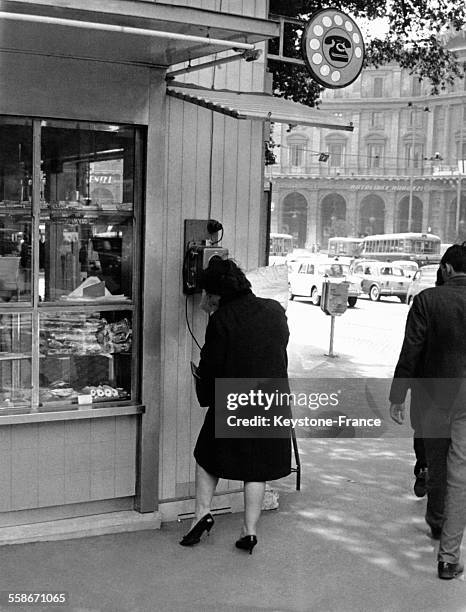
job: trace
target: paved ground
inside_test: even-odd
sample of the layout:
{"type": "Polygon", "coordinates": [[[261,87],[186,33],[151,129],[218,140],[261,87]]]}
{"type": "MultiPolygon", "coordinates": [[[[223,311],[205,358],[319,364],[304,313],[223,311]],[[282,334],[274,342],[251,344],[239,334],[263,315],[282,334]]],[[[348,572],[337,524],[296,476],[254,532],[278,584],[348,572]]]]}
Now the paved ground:
{"type": "MultiPolygon", "coordinates": [[[[429,538],[423,518],[425,502],[413,496],[411,440],[407,437],[381,439],[308,439],[299,441],[303,466],[302,492],[295,492],[293,476],[273,484],[280,494],[280,510],[264,512],[260,525],[259,543],[251,557],[232,546],[239,532],[240,516],[220,515],[209,538],[190,550],[179,546],[178,541],[187,528],[187,524],[165,524],[160,531],[123,534],[63,542],[30,544],[1,548],[0,589],[68,591],[71,604],[66,608],[47,608],[77,612],[419,612],[466,612],[466,585],[464,580],[440,581],[436,575],[436,543],[429,538]]],[[[326,347],[328,320],[316,307],[303,303],[292,304],[289,313],[292,340],[290,369],[295,376],[390,376],[398,352],[407,308],[399,303],[374,304],[363,302],[345,318],[337,321],[336,349],[340,359],[328,360],[322,356],[326,347]],[[376,332],[371,321],[383,328],[376,332]]],[[[48,609],[0,606],[1,611],[48,609]]]]}
{"type": "MultiPolygon", "coordinates": [[[[63,542],[29,544],[1,548],[1,589],[68,591],[72,602],[66,609],[75,612],[254,612],[258,611],[295,612],[464,612],[466,608],[466,584],[463,580],[439,581],[435,572],[436,543],[428,537],[423,515],[425,501],[415,498],[412,491],[410,440],[301,440],[304,474],[302,492],[294,491],[294,479],[290,477],[275,485],[280,493],[280,510],[265,512],[261,520],[258,545],[251,556],[233,548],[238,533],[240,517],[235,515],[218,516],[210,537],[192,549],[180,547],[177,542],[186,529],[186,524],[165,524],[161,531],[113,535],[63,542]]],[[[1,610],[42,610],[47,608],[1,608],[1,610]]]]}

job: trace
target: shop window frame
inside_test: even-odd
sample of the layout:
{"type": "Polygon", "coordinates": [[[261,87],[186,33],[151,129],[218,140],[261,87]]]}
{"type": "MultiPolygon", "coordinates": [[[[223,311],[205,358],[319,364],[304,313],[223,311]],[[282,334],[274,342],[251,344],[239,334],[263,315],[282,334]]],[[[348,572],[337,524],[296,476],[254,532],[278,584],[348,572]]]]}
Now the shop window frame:
{"type": "MultiPolygon", "coordinates": [[[[142,284],[143,264],[142,239],[144,207],[145,203],[143,182],[145,177],[146,127],[134,124],[118,124],[134,130],[133,184],[132,235],[132,264],[131,299],[123,302],[89,304],[72,302],[61,303],[56,301],[44,302],[39,301],[39,242],[41,218],[41,137],[42,123],[46,118],[28,117],[4,114],[2,117],[20,121],[32,119],[32,181],[31,214],[32,255],[31,270],[31,299],[27,301],[0,303],[0,315],[30,315],[32,320],[31,373],[31,399],[29,411],[20,412],[13,414],[0,412],[0,425],[66,419],[66,420],[139,413],[145,409],[141,405],[141,368],[142,284]],[[95,404],[82,408],[76,404],[71,410],[69,404],[61,409],[59,401],[50,406],[50,410],[43,408],[39,411],[39,372],[40,352],[39,348],[40,316],[47,313],[63,312],[132,312],[131,384],[130,397],[125,400],[119,400],[100,406],[95,404]]],[[[114,125],[114,122],[98,122],[84,119],[80,121],[72,121],[74,125],[84,123],[100,126],[114,125]]],[[[66,119],[52,119],[57,124],[66,124],[66,119]]]]}

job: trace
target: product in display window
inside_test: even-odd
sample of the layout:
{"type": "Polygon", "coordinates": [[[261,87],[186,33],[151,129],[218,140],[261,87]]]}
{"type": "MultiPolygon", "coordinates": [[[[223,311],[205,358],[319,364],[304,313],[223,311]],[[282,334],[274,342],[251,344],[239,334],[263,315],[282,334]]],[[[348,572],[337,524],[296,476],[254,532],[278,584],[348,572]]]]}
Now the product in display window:
{"type": "Polygon", "coordinates": [[[0,414],[12,414],[29,410],[31,405],[32,371],[31,365],[32,355],[32,321],[30,315],[24,313],[4,314],[0,314],[0,414]]]}
{"type": "Polygon", "coordinates": [[[98,277],[90,276],[78,286],[75,290],[68,294],[60,297],[61,300],[78,301],[91,301],[95,300],[104,301],[124,301],[129,299],[124,294],[114,295],[105,287],[105,281],[101,281],[98,277]]]}
{"type": "Polygon", "coordinates": [[[110,385],[106,384],[102,384],[97,386],[88,386],[84,387],[81,391],[82,394],[89,394],[94,402],[97,401],[101,401],[123,399],[127,399],[129,393],[120,387],[114,387],[110,385]]]}
{"type": "Polygon", "coordinates": [[[138,274],[141,257],[142,198],[143,134],[140,128],[129,125],[19,117],[0,115],[0,314],[0,416],[93,408],[112,403],[125,408],[138,400],[138,336],[132,326],[138,319],[140,292],[138,274]]]}
{"type": "Polygon", "coordinates": [[[77,313],[51,313],[41,317],[40,351],[43,356],[67,355],[71,354],[82,355],[110,355],[114,353],[129,352],[131,348],[132,332],[129,320],[125,318],[110,324],[100,313],[87,314],[77,313]]]}
{"type": "Polygon", "coordinates": [[[40,332],[40,354],[42,358],[40,365],[40,401],[42,405],[60,400],[76,404],[85,396],[90,398],[83,403],[92,403],[128,400],[131,394],[129,390],[131,386],[129,364],[131,359],[132,329],[130,317],[124,312],[112,311],[95,313],[72,312],[49,313],[41,315],[40,332]]]}

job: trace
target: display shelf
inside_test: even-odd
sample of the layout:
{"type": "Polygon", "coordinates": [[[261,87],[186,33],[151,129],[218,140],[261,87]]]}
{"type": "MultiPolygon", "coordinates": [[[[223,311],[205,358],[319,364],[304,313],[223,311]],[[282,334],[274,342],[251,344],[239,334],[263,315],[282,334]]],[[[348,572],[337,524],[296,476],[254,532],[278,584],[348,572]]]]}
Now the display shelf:
{"type": "Polygon", "coordinates": [[[0,361],[9,361],[25,359],[30,359],[32,358],[32,354],[28,353],[16,353],[4,352],[0,352],[0,361]]]}
{"type": "MultiPolygon", "coordinates": [[[[68,213],[72,214],[79,213],[90,214],[92,217],[104,215],[113,215],[127,217],[131,216],[133,213],[133,208],[116,206],[106,207],[88,206],[84,205],[78,206],[58,206],[50,205],[42,206],[40,210],[41,214],[50,212],[54,214],[59,213],[68,213]]],[[[13,210],[24,210],[24,208],[19,208],[13,210]]]]}
{"type": "Polygon", "coordinates": [[[90,407],[89,405],[75,406],[71,409],[65,408],[61,410],[42,412],[32,412],[20,414],[15,414],[5,415],[0,418],[0,426],[51,421],[59,421],[85,419],[94,418],[113,417],[118,416],[143,414],[146,408],[142,405],[133,405],[120,406],[90,407]]]}
{"type": "Polygon", "coordinates": [[[0,212],[5,211],[23,211],[32,208],[32,203],[28,201],[19,202],[8,201],[10,202],[0,201],[0,212]]]}
{"type": "MultiPolygon", "coordinates": [[[[68,306],[73,306],[73,310],[79,305],[79,312],[86,312],[84,313],[94,312],[97,305],[99,312],[112,311],[133,311],[134,307],[134,303],[132,301],[124,302],[90,302],[58,301],[51,302],[44,302],[39,304],[40,313],[45,313],[68,312],[68,306]]],[[[0,306],[0,309],[4,306],[0,306]]]]}

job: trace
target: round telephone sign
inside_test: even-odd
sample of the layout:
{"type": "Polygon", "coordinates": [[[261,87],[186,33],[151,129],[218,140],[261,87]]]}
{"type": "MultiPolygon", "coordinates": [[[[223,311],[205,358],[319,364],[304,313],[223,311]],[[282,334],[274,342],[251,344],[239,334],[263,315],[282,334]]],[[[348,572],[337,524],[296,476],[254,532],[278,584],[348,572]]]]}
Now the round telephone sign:
{"type": "Polygon", "coordinates": [[[364,58],[364,42],[359,28],[353,19],[341,11],[331,8],[327,8],[319,11],[312,16],[305,28],[302,39],[302,52],[313,79],[326,88],[342,88],[352,83],[359,75],[362,69],[364,58]]]}

